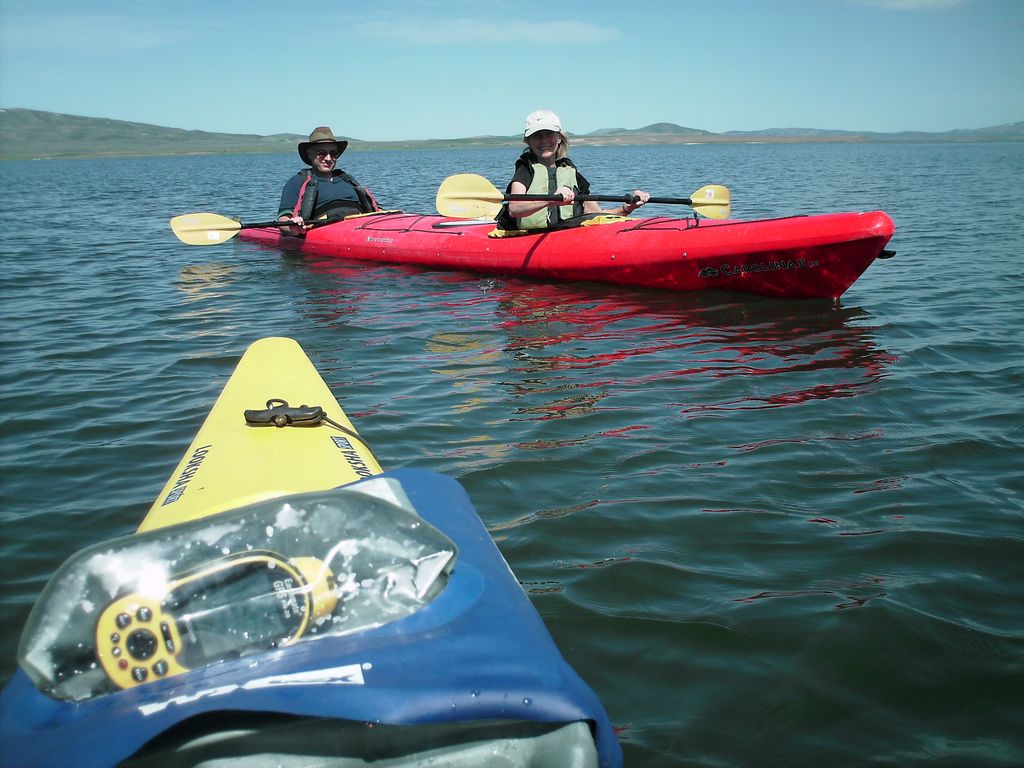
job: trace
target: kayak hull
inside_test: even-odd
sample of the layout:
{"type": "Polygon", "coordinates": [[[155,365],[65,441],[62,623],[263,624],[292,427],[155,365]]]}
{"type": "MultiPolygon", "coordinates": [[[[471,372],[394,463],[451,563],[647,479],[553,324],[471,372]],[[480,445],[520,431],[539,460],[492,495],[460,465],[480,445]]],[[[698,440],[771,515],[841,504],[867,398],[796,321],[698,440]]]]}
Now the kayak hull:
{"type": "Polygon", "coordinates": [[[434,215],[391,213],[354,217],[310,230],[302,239],[269,228],[243,229],[239,236],[250,241],[313,255],[524,277],[557,282],[591,281],[677,291],[726,290],[780,298],[839,298],[881,254],[894,232],[894,224],[886,212],[840,213],[748,221],[730,221],[690,218],[619,219],[605,223],[513,237],[491,238],[492,223],[471,222],[434,215]]]}

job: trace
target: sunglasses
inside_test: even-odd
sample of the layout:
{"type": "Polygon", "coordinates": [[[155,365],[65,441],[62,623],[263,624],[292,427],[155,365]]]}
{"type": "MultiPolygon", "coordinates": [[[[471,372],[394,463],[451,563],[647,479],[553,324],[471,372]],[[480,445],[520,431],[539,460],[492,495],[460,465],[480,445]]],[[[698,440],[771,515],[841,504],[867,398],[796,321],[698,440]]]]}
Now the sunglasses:
{"type": "Polygon", "coordinates": [[[321,158],[330,156],[334,157],[338,157],[340,153],[337,147],[333,149],[320,149],[314,150],[312,154],[317,158],[321,158]]]}

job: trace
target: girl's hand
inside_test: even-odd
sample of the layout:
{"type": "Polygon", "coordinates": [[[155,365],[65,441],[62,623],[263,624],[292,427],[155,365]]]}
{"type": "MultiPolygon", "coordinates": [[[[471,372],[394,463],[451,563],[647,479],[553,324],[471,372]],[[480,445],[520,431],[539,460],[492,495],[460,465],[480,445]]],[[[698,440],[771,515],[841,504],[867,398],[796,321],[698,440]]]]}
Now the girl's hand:
{"type": "Polygon", "coordinates": [[[571,203],[574,201],[575,197],[573,190],[565,186],[563,186],[556,189],[555,194],[562,196],[562,202],[552,201],[548,206],[558,206],[571,203]]]}

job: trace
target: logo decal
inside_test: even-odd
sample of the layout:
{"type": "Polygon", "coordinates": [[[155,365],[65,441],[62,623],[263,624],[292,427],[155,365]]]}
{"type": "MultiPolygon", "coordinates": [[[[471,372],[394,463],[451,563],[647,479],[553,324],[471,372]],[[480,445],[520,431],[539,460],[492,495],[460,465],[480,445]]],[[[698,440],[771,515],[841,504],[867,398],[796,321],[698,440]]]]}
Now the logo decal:
{"type": "Polygon", "coordinates": [[[737,276],[747,274],[791,270],[810,269],[818,267],[821,263],[817,260],[809,260],[801,258],[741,264],[737,265],[723,264],[716,268],[709,266],[701,268],[697,277],[706,278],[737,276]]]}
{"type": "Polygon", "coordinates": [[[365,662],[324,669],[269,676],[255,679],[242,684],[233,684],[210,688],[191,694],[177,696],[164,701],[141,705],[138,710],[142,715],[147,716],[159,713],[174,705],[184,706],[200,700],[231,694],[243,690],[258,690],[279,687],[323,685],[365,685],[364,670],[372,669],[372,664],[365,662]]]}
{"type": "Polygon", "coordinates": [[[183,495],[189,483],[200,467],[212,445],[207,445],[196,449],[191,457],[166,498],[161,505],[162,507],[175,502],[183,495]]]}
{"type": "Polygon", "coordinates": [[[365,463],[358,453],[347,438],[342,436],[332,436],[331,438],[334,443],[341,451],[343,456],[358,477],[372,477],[374,474],[365,463]]]}

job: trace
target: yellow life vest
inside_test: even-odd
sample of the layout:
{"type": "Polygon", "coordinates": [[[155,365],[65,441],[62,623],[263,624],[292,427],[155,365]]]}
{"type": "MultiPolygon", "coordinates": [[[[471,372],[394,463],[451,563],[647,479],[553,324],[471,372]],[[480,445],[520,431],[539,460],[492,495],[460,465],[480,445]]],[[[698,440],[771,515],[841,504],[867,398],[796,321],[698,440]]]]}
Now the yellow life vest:
{"type": "MultiPolygon", "coordinates": [[[[533,176],[526,194],[553,194],[557,188],[564,186],[578,192],[578,182],[575,168],[569,164],[559,164],[553,170],[539,163],[532,163],[533,176]]],[[[582,204],[544,208],[528,216],[515,219],[517,229],[542,229],[582,214],[582,204]]]]}

